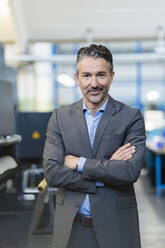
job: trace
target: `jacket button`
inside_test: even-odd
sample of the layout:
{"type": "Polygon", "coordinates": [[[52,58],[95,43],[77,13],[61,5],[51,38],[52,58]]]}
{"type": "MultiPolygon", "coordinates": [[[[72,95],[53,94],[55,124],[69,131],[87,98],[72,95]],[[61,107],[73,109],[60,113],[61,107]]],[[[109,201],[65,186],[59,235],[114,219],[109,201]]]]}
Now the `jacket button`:
{"type": "Polygon", "coordinates": [[[78,202],[77,202],[73,205],[77,208],[81,207],[80,206],[80,203],[78,202]]]}

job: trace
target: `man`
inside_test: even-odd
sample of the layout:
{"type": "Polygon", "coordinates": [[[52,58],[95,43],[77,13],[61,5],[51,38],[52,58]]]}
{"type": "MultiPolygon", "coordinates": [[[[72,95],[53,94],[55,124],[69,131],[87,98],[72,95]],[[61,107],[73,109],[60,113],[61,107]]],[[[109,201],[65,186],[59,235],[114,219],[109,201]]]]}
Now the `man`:
{"type": "Polygon", "coordinates": [[[143,117],[138,109],[132,108],[122,103],[115,100],[107,94],[113,79],[114,75],[112,54],[107,48],[101,45],[92,44],[88,47],[81,48],[78,53],[77,58],[77,69],[75,76],[83,95],[83,99],[69,106],[57,109],[55,109],[50,119],[48,126],[46,142],[44,152],[44,165],[45,177],[50,187],[58,187],[58,191],[56,195],[56,204],[54,228],[54,248],[81,248],[83,247],[92,248],[96,247],[103,248],[140,248],[140,239],[136,199],[133,184],[137,179],[140,173],[142,167],[145,148],[145,134],[143,117]]]}

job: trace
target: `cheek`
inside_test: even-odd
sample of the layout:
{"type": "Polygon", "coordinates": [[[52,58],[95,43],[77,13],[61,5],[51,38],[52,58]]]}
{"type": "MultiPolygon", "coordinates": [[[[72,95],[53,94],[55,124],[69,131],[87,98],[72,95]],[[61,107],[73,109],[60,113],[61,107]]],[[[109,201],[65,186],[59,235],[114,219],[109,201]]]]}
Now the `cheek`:
{"type": "Polygon", "coordinates": [[[109,89],[111,82],[110,81],[106,81],[105,83],[104,81],[104,87],[108,89],[109,89]]]}
{"type": "Polygon", "coordinates": [[[88,89],[89,85],[90,84],[84,83],[82,84],[80,81],[79,86],[82,91],[86,91],[88,89]]]}
{"type": "Polygon", "coordinates": [[[87,90],[84,86],[80,85],[79,84],[80,89],[84,96],[86,94],[87,90]]]}

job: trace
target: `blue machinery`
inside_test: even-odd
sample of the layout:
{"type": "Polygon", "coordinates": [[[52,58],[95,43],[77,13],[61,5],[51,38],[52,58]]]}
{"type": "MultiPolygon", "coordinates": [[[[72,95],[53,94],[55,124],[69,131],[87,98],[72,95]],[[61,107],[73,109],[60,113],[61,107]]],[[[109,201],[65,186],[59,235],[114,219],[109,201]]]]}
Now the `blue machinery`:
{"type": "Polygon", "coordinates": [[[156,166],[156,193],[158,197],[160,197],[163,189],[165,189],[165,184],[162,184],[162,172],[161,174],[162,168],[162,163],[161,154],[156,154],[155,164],[156,166]]]}
{"type": "Polygon", "coordinates": [[[165,184],[163,182],[162,172],[163,170],[163,160],[162,158],[164,154],[165,156],[165,152],[162,150],[153,149],[152,146],[148,145],[147,146],[148,150],[147,157],[147,163],[149,170],[152,170],[153,167],[155,167],[155,180],[156,192],[156,196],[161,197],[162,193],[162,190],[165,190],[165,184]],[[154,158],[154,160],[152,154],[154,153],[155,154],[154,158]]]}
{"type": "Polygon", "coordinates": [[[155,159],[153,162],[152,156],[152,152],[153,152],[150,148],[149,150],[148,165],[150,168],[155,165],[155,177],[156,183],[155,181],[156,185],[156,194],[159,198],[161,196],[162,192],[162,190],[165,190],[165,184],[162,183],[162,157],[163,153],[155,153],[155,159]]]}

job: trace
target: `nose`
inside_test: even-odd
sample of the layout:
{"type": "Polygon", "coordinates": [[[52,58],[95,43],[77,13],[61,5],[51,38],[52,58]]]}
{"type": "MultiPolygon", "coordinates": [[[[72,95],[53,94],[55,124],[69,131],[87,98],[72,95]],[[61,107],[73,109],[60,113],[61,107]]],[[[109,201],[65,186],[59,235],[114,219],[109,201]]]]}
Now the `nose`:
{"type": "Polygon", "coordinates": [[[96,86],[97,88],[98,84],[97,77],[95,76],[93,76],[91,82],[91,87],[95,88],[96,86]]]}

